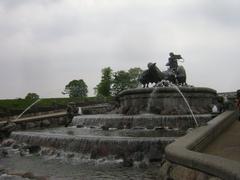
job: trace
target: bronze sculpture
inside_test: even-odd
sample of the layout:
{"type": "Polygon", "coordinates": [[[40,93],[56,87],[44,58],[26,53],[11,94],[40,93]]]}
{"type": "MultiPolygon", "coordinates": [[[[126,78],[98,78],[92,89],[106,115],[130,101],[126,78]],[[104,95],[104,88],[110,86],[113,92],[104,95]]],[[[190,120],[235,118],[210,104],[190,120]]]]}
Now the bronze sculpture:
{"type": "Polygon", "coordinates": [[[166,65],[170,67],[165,71],[161,72],[159,68],[156,65],[156,63],[148,63],[148,69],[146,70],[140,75],[139,80],[140,83],[143,84],[143,88],[148,87],[149,83],[153,83],[157,84],[157,83],[162,81],[163,80],[167,80],[177,85],[186,85],[186,74],[185,70],[183,66],[179,66],[177,61],[180,59],[184,59],[180,56],[182,55],[176,55],[173,53],[169,53],[170,56],[166,65]]]}
{"type": "Polygon", "coordinates": [[[172,52],[170,52],[169,55],[170,57],[168,59],[168,64],[167,62],[166,66],[169,66],[170,69],[176,72],[178,67],[178,60],[183,59],[181,56],[182,55],[176,55],[172,52]]]}

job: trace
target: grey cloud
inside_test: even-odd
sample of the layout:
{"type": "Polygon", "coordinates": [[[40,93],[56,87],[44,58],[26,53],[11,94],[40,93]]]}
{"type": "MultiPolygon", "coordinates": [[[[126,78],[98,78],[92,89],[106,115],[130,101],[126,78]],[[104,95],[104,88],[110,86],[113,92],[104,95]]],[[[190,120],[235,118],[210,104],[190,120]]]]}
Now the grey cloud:
{"type": "Polygon", "coordinates": [[[192,1],[186,0],[180,1],[130,1],[125,0],[107,1],[39,1],[18,1],[14,0],[0,1],[0,13],[3,12],[0,18],[0,84],[6,84],[9,80],[11,85],[7,85],[1,90],[0,98],[23,96],[30,91],[37,91],[42,97],[61,96],[60,92],[70,80],[83,78],[89,86],[90,94],[92,96],[92,88],[99,82],[101,69],[110,65],[114,70],[127,69],[138,66],[144,69],[149,61],[157,62],[160,69],[165,69],[165,64],[170,50],[182,54],[186,59],[184,64],[189,74],[189,84],[208,86],[223,91],[236,89],[239,83],[238,62],[236,58],[240,55],[237,48],[240,44],[238,25],[235,21],[240,15],[236,10],[237,1],[222,1],[214,4],[208,1],[192,1]],[[221,78],[232,79],[223,84],[221,78]],[[90,3],[85,5],[80,2],[90,3]],[[231,31],[228,30],[231,23],[231,31]],[[217,73],[212,73],[213,69],[217,73]]]}
{"type": "Polygon", "coordinates": [[[184,20],[184,19],[199,22],[203,22],[212,24],[212,26],[222,26],[230,28],[238,28],[240,27],[239,16],[240,18],[240,13],[239,9],[240,5],[240,1],[236,0],[225,0],[215,1],[204,0],[200,1],[195,1],[189,2],[185,4],[187,6],[183,6],[175,10],[180,15],[175,17],[184,20]]]}
{"type": "Polygon", "coordinates": [[[209,1],[202,7],[204,12],[206,13],[206,16],[214,20],[222,25],[229,26],[238,26],[239,28],[240,24],[239,20],[240,14],[239,8],[240,6],[240,1],[236,0],[224,0],[222,1],[218,1],[217,3],[213,1],[209,1]]]}
{"type": "Polygon", "coordinates": [[[0,0],[0,5],[1,5],[5,8],[9,10],[13,10],[12,9],[20,7],[31,4],[32,5],[46,5],[46,6],[50,4],[48,3],[56,3],[62,1],[60,0],[50,0],[52,1],[46,0],[33,0],[35,1],[29,0],[19,0],[21,1],[17,0],[0,0]]]}

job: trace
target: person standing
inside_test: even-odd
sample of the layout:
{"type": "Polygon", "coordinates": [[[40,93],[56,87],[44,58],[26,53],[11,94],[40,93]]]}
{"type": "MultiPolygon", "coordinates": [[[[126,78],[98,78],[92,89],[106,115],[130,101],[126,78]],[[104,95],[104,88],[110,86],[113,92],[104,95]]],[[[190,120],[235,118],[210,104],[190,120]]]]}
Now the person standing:
{"type": "Polygon", "coordinates": [[[237,91],[237,96],[236,103],[238,114],[238,119],[240,122],[240,89],[238,90],[237,91]]]}
{"type": "Polygon", "coordinates": [[[67,106],[67,123],[66,121],[65,127],[69,127],[67,126],[71,123],[74,116],[78,115],[78,107],[77,107],[75,102],[70,102],[67,106]]]}

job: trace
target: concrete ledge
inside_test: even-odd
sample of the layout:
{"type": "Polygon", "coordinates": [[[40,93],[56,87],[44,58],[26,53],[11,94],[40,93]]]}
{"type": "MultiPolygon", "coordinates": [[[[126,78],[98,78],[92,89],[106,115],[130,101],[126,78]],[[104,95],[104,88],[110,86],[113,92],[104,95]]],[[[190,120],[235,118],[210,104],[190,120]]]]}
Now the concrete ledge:
{"type": "Polygon", "coordinates": [[[208,125],[196,129],[185,136],[176,140],[175,142],[169,145],[165,148],[166,158],[169,161],[183,166],[201,171],[215,176],[223,179],[230,180],[240,180],[240,164],[236,161],[231,160],[220,157],[202,153],[196,151],[199,151],[203,149],[223,131],[230,125],[233,123],[236,118],[235,112],[231,111],[227,111],[208,122],[208,125]]]}
{"type": "MultiPolygon", "coordinates": [[[[30,122],[40,121],[41,120],[53,118],[63,117],[67,115],[66,112],[60,112],[56,113],[42,115],[29,117],[22,118],[15,120],[11,120],[11,122],[13,122],[17,124],[19,123],[30,122]]],[[[8,121],[1,121],[0,124],[0,125],[3,124],[4,124],[8,121]]]]}
{"type": "MultiPolygon", "coordinates": [[[[191,115],[166,115],[148,114],[134,115],[112,114],[100,114],[96,115],[87,115],[75,116],[73,119],[72,124],[74,125],[95,126],[102,126],[107,124],[110,127],[118,128],[120,124],[121,125],[125,125],[129,124],[131,127],[135,127],[139,126],[143,127],[150,126],[156,127],[159,126],[166,127],[166,126],[174,128],[178,128],[185,131],[189,128],[195,127],[195,124],[193,120],[191,115]]],[[[209,120],[213,119],[211,114],[200,114],[202,115],[197,115],[195,116],[197,120],[201,125],[206,124],[209,120]]]]}
{"type": "MultiPolygon", "coordinates": [[[[67,121],[66,114],[66,112],[61,112],[57,113],[47,114],[43,115],[30,117],[21,118],[16,120],[16,119],[10,121],[16,124],[14,131],[19,130],[33,129],[54,127],[65,125],[67,121]]],[[[6,125],[7,121],[1,121],[0,123],[0,127],[4,127],[6,125]]]]}
{"type": "MultiPolygon", "coordinates": [[[[118,94],[118,97],[121,97],[127,95],[145,94],[149,95],[149,92],[151,95],[151,92],[155,89],[153,88],[133,88],[135,89],[131,89],[125,90],[123,91],[118,94]]],[[[203,93],[207,92],[211,94],[216,95],[216,91],[212,89],[204,87],[180,87],[180,89],[183,93],[187,92],[196,93],[203,93]]],[[[166,93],[166,92],[171,93],[176,93],[176,89],[172,87],[158,87],[157,92],[166,93]]]]}

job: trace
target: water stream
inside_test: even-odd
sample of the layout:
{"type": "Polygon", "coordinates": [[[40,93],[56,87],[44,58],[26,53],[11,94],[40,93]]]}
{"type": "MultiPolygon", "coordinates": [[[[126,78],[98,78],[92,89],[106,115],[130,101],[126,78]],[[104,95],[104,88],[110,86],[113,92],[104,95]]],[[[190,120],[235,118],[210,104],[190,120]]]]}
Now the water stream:
{"type": "Polygon", "coordinates": [[[148,98],[147,108],[148,109],[146,109],[148,113],[151,113],[151,107],[152,101],[158,89],[158,87],[154,87],[154,88],[151,94],[150,95],[149,100],[148,98]]]}
{"type": "Polygon", "coordinates": [[[177,86],[174,84],[170,83],[171,86],[175,88],[182,97],[184,100],[184,101],[188,108],[195,122],[197,128],[198,126],[199,128],[199,123],[198,123],[192,110],[187,100],[183,94],[178,87],[179,86],[177,86]]]}
{"type": "Polygon", "coordinates": [[[190,112],[192,117],[194,120],[196,127],[199,127],[199,124],[195,117],[195,116],[187,100],[179,88],[179,87],[172,83],[168,81],[164,80],[162,81],[158,83],[157,83],[152,92],[148,101],[147,108],[147,112],[151,113],[150,112],[151,108],[151,104],[154,97],[156,93],[160,86],[161,87],[165,87],[169,86],[175,88],[179,94],[180,94],[188,108],[190,112]]]}
{"type": "Polygon", "coordinates": [[[27,111],[33,106],[38,103],[41,99],[38,99],[34,102],[23,111],[15,120],[17,120],[22,117],[23,114],[27,111]]]}

